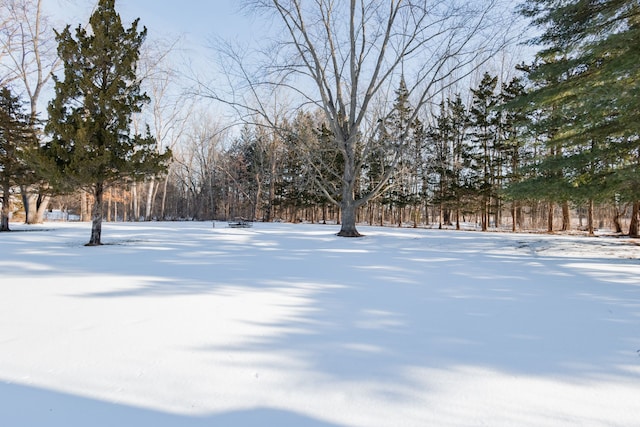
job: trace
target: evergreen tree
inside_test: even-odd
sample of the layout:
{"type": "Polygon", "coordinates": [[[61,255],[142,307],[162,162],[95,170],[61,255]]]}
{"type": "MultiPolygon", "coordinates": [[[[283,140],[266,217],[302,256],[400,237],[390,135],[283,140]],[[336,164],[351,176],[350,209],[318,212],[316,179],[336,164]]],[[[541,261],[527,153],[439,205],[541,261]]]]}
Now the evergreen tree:
{"type": "Polygon", "coordinates": [[[442,228],[443,223],[450,226],[449,204],[453,201],[453,179],[454,170],[452,146],[453,146],[453,128],[449,102],[442,102],[440,105],[440,111],[439,115],[435,117],[435,125],[431,126],[429,133],[429,161],[431,174],[431,184],[434,188],[433,193],[433,203],[439,207],[439,228],[442,228]]]}
{"type": "MultiPolygon", "coordinates": [[[[499,126],[500,131],[501,149],[505,156],[507,171],[504,176],[508,179],[507,188],[522,181],[522,167],[526,138],[526,130],[529,123],[527,114],[522,106],[513,106],[511,103],[524,96],[526,92],[524,84],[521,78],[516,77],[507,84],[503,83],[500,95],[499,126]]],[[[511,217],[512,215],[512,230],[514,233],[521,222],[521,211],[518,199],[512,198],[511,217]]]]}
{"type": "Polygon", "coordinates": [[[0,222],[0,231],[10,231],[9,222],[11,202],[11,191],[13,187],[25,182],[31,173],[31,169],[28,164],[28,157],[35,140],[35,136],[31,123],[31,116],[23,111],[23,105],[18,97],[12,95],[9,87],[2,87],[0,91],[0,188],[2,192],[0,222]]]}
{"type": "Polygon", "coordinates": [[[483,232],[487,230],[492,207],[491,203],[495,200],[496,194],[495,182],[498,176],[497,150],[497,110],[498,98],[495,92],[497,84],[497,77],[485,73],[480,83],[476,89],[472,89],[473,96],[472,105],[470,109],[470,117],[473,128],[471,135],[476,148],[475,157],[476,166],[479,171],[479,178],[476,184],[476,188],[481,200],[481,224],[483,232]]]}
{"type": "Polygon", "coordinates": [[[64,65],[64,79],[55,79],[55,98],[48,104],[49,121],[45,129],[52,135],[52,140],[45,148],[45,153],[51,160],[51,182],[58,188],[83,188],[94,195],[91,238],[88,245],[100,245],[103,213],[103,195],[106,187],[124,179],[137,180],[162,171],[170,153],[157,154],[156,141],[147,131],[146,135],[132,134],[131,129],[132,116],[141,111],[142,106],[149,99],[140,89],[140,83],[136,74],[140,48],[146,36],[146,29],[138,31],[138,20],[134,21],[128,30],[123,27],[119,16],[115,10],[114,0],[100,0],[89,22],[89,28],[77,27],[73,36],[69,25],[57,35],[58,53],[64,65]]]}
{"type": "Polygon", "coordinates": [[[562,170],[573,197],[592,206],[594,200],[601,199],[617,194],[628,201],[636,202],[639,182],[640,130],[640,8],[636,0],[529,0],[522,5],[521,10],[524,15],[533,18],[533,23],[543,29],[541,35],[531,41],[543,47],[537,56],[538,62],[529,77],[535,82],[547,82],[535,87],[527,97],[534,106],[556,113],[561,112],[558,127],[547,144],[558,148],[551,164],[557,170],[562,170]]]}
{"type": "Polygon", "coordinates": [[[403,76],[398,89],[395,92],[396,98],[391,111],[379,124],[378,140],[369,147],[369,152],[365,154],[372,164],[368,166],[370,180],[367,191],[381,185],[381,180],[387,179],[386,190],[382,192],[382,202],[396,208],[398,216],[397,221],[401,225],[404,208],[409,206],[414,207],[420,203],[420,181],[419,172],[422,162],[421,156],[424,146],[425,137],[422,123],[416,116],[415,112],[409,101],[409,93],[403,76]],[[393,169],[393,176],[389,173],[393,169]]]}
{"type": "Polygon", "coordinates": [[[440,223],[450,224],[454,215],[456,225],[456,229],[460,229],[460,221],[461,211],[470,200],[472,195],[471,186],[476,180],[478,172],[471,168],[473,158],[468,141],[468,136],[470,121],[467,109],[458,93],[454,99],[448,99],[440,104],[440,113],[435,118],[435,125],[431,127],[429,134],[430,144],[428,148],[431,180],[431,184],[435,186],[433,192],[434,196],[433,201],[440,206],[440,223]]]}

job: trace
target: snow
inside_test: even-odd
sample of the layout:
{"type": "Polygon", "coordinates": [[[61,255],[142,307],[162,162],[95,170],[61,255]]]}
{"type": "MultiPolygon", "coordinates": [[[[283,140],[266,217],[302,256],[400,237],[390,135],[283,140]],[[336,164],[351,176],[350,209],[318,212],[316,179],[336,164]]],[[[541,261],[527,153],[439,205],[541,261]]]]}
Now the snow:
{"type": "Polygon", "coordinates": [[[20,231],[0,235],[0,426],[133,426],[178,427],[223,426],[362,427],[415,426],[634,426],[640,424],[640,242],[621,238],[360,227],[366,238],[340,239],[335,226],[256,223],[252,229],[230,229],[223,223],[166,223],[105,223],[102,247],[87,247],[89,223],[48,223],[41,226],[12,226],[20,231]]]}

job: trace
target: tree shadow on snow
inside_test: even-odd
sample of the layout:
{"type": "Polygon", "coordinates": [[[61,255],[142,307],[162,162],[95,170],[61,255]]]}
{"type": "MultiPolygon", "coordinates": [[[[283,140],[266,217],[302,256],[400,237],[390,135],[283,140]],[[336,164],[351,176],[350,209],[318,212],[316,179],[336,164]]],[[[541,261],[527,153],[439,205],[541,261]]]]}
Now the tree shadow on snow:
{"type": "Polygon", "coordinates": [[[127,275],[135,274],[145,278],[138,286],[97,292],[91,291],[69,297],[96,298],[164,297],[221,293],[233,288],[297,295],[296,307],[280,307],[293,313],[270,323],[258,320],[245,320],[258,330],[265,328],[277,332],[254,336],[238,345],[213,346],[205,345],[187,350],[210,354],[291,354],[300,359],[308,370],[336,379],[403,383],[408,393],[419,392],[424,383],[414,383],[409,372],[413,369],[450,370],[474,365],[512,374],[562,377],[580,382],[602,375],[629,376],[621,367],[637,363],[640,290],[633,272],[594,274],[587,269],[594,264],[633,266],[636,261],[599,258],[564,258],[533,250],[540,247],[540,236],[508,236],[481,233],[371,229],[363,239],[346,239],[333,236],[333,229],[315,233],[289,225],[270,229],[204,231],[195,227],[164,238],[152,235],[130,237],[141,241],[125,247],[104,247],[92,252],[93,259],[78,250],[69,258],[61,258],[55,263],[60,275],[97,272],[127,275]]]}
{"type": "Polygon", "coordinates": [[[5,426],[38,427],[65,427],[80,426],[103,427],[139,427],[143,426],[164,427],[227,427],[231,426],[254,427],[274,426],[283,427],[342,427],[340,426],[290,411],[274,408],[254,408],[207,415],[181,415],[107,402],[45,389],[13,384],[0,384],[0,425],[5,426]]]}

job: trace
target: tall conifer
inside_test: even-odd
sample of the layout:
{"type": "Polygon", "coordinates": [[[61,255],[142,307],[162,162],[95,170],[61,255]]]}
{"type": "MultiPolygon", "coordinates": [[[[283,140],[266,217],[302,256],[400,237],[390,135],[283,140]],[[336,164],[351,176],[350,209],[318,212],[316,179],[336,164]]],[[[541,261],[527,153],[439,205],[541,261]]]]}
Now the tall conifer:
{"type": "Polygon", "coordinates": [[[573,188],[572,197],[592,207],[594,199],[612,198],[616,193],[621,199],[637,203],[640,183],[640,74],[640,7],[637,0],[528,0],[521,7],[522,12],[544,31],[531,42],[540,46],[536,66],[529,75],[535,86],[527,98],[536,109],[545,109],[557,116],[561,111],[561,119],[556,130],[547,141],[548,147],[556,147],[556,156],[542,166],[561,170],[568,188],[573,188]]]}
{"type": "Polygon", "coordinates": [[[131,130],[132,116],[140,111],[149,98],[140,89],[140,82],[136,74],[140,49],[146,35],[146,29],[138,30],[138,20],[134,21],[128,30],[123,27],[119,16],[115,10],[114,0],[100,0],[90,19],[88,28],[77,27],[73,36],[69,25],[57,35],[58,53],[64,65],[64,75],[62,79],[55,78],[55,98],[48,104],[49,120],[46,128],[53,138],[44,151],[52,161],[51,180],[53,184],[62,187],[82,188],[94,195],[91,238],[88,245],[100,245],[103,210],[102,200],[105,189],[113,183],[125,179],[135,180],[160,172],[169,153],[158,155],[155,149],[156,141],[147,131],[146,135],[133,134],[131,130]]]}

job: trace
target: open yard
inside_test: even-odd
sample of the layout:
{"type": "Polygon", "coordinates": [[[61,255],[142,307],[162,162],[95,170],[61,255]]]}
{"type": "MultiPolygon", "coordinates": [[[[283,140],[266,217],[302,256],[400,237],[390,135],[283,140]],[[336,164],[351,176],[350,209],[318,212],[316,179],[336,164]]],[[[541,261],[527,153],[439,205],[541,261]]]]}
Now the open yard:
{"type": "Polygon", "coordinates": [[[337,226],[256,223],[252,229],[227,228],[225,223],[168,223],[105,223],[102,247],[87,247],[90,223],[49,223],[39,226],[14,226],[15,232],[0,233],[0,426],[47,427],[125,426],[186,427],[217,426],[267,427],[584,426],[636,426],[640,424],[640,242],[623,238],[469,232],[363,227],[364,239],[336,238],[337,226]]]}

